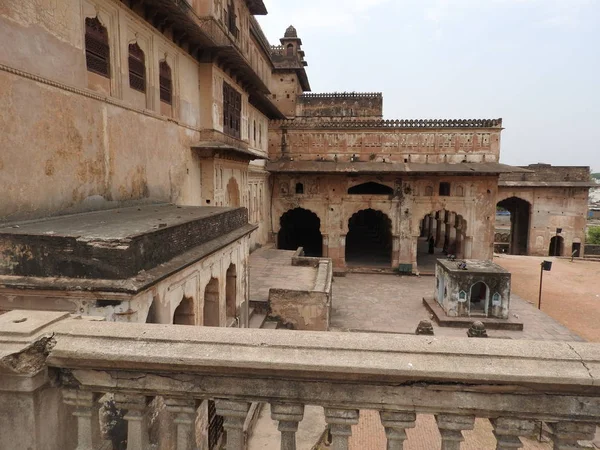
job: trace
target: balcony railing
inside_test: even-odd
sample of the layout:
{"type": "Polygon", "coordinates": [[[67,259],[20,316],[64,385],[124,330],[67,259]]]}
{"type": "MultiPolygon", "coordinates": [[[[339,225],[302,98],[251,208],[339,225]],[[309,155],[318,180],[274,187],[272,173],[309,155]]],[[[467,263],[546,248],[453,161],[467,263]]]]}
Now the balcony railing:
{"type": "MultiPolygon", "coordinates": [[[[279,423],[280,449],[295,449],[295,435],[306,405],[322,406],[331,432],[333,449],[347,449],[352,426],[358,422],[360,410],[378,410],[386,434],[388,449],[402,449],[407,436],[405,430],[414,427],[418,414],[434,414],[444,450],[460,449],[463,431],[473,429],[475,418],[490,419],[499,449],[521,448],[520,436],[530,436],[541,420],[549,426],[555,450],[579,449],[578,440],[592,440],[600,417],[600,344],[490,339],[440,339],[430,336],[237,329],[159,325],[112,323],[60,317],[56,313],[12,312],[0,316],[0,340],[3,344],[0,376],[12,371],[23,379],[26,366],[36,373],[48,370],[67,404],[73,406],[77,424],[77,449],[95,449],[101,445],[98,423],[99,398],[111,393],[116,406],[125,412],[128,450],[148,449],[147,411],[150,399],[161,396],[172,415],[177,450],[196,449],[193,436],[198,401],[215,400],[218,414],[224,417],[227,450],[244,449],[243,425],[251,402],[271,403],[271,417],[279,423]],[[37,349],[37,359],[31,357],[32,349],[37,349]],[[30,365],[16,364],[28,360],[30,365]]],[[[44,414],[58,414],[48,409],[44,414]]]]}

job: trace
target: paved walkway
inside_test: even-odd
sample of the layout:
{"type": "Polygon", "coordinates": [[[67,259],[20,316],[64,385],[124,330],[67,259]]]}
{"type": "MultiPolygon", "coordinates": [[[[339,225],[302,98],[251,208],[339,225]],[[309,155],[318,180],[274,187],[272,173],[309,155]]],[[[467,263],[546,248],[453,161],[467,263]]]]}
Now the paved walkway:
{"type": "MultiPolygon", "coordinates": [[[[349,273],[346,277],[335,277],[333,287],[333,309],[331,319],[331,330],[338,330],[406,333],[413,334],[420,320],[430,319],[429,314],[422,302],[423,296],[433,296],[435,277],[402,277],[390,275],[364,274],[349,273]]],[[[488,336],[516,339],[549,340],[582,340],[579,336],[516,295],[511,294],[510,314],[524,323],[524,331],[488,330],[488,336]]],[[[449,336],[464,337],[467,329],[440,327],[433,323],[436,336],[449,336]]]]}

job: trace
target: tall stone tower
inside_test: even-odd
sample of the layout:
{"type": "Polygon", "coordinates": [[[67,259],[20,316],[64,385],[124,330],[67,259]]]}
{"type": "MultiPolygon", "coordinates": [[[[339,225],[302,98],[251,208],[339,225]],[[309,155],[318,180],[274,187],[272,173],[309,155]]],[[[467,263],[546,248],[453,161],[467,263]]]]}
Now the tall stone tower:
{"type": "Polygon", "coordinates": [[[274,65],[272,89],[273,100],[279,108],[287,117],[292,118],[296,116],[296,108],[298,96],[307,91],[311,91],[305,68],[308,64],[304,59],[305,54],[302,48],[302,41],[298,36],[297,31],[294,27],[290,25],[285,32],[284,37],[280,39],[281,45],[277,46],[272,46],[272,57],[274,65]]]}

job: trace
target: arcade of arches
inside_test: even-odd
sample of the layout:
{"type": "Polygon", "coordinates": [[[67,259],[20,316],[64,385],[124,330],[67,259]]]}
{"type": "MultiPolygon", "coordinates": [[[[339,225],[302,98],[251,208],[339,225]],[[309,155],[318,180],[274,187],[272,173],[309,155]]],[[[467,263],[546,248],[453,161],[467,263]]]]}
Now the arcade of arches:
{"type": "Polygon", "coordinates": [[[462,216],[450,211],[442,210],[425,215],[420,222],[420,234],[417,251],[417,262],[420,271],[432,271],[435,267],[435,262],[437,258],[443,257],[448,254],[454,255],[458,258],[466,258],[470,257],[470,251],[467,247],[470,241],[466,234],[467,223],[462,216]]]}

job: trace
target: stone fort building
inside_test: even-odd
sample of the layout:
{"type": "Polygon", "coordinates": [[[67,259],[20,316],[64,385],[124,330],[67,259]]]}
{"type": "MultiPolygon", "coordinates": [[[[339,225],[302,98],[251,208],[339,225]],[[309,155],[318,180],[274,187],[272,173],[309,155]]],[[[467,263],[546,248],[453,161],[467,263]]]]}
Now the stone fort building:
{"type": "Polygon", "coordinates": [[[331,258],[337,271],[366,266],[411,273],[427,263],[428,240],[433,240],[437,252],[444,250],[463,258],[491,260],[494,246],[495,215],[497,204],[511,211],[511,253],[568,254],[583,242],[589,172],[588,168],[514,167],[500,163],[502,119],[420,120],[383,120],[383,96],[378,93],[311,94],[302,42],[291,25],[276,46],[270,45],[254,16],[267,13],[261,0],[170,2],[157,1],[65,0],[42,2],[35,9],[22,2],[9,2],[1,11],[0,39],[17,44],[0,49],[1,121],[0,190],[0,244],[2,248],[0,309],[39,307],[94,313],[98,307],[114,320],[127,312],[128,320],[172,322],[180,305],[191,323],[227,325],[232,317],[238,324],[247,322],[247,259],[251,250],[272,241],[281,249],[303,247],[307,255],[331,258]],[[184,259],[159,275],[159,268],[176,256],[184,259]],[[121,267],[125,257],[136,263],[121,267]],[[69,287],[82,286],[74,296],[69,287]],[[188,254],[199,245],[204,251],[188,254]]]}
{"type": "Polygon", "coordinates": [[[350,426],[358,421],[358,409],[379,409],[392,448],[399,448],[420,412],[435,412],[444,448],[458,448],[462,430],[471,429],[476,416],[492,419],[500,448],[513,448],[520,435],[533,433],[535,420],[550,421],[559,449],[593,433],[598,420],[597,381],[585,368],[598,366],[597,348],[559,343],[548,347],[460,342],[457,351],[438,342],[425,352],[419,340],[382,336],[295,334],[293,346],[285,336],[254,330],[229,330],[250,327],[249,252],[270,242],[285,250],[303,246],[307,255],[330,258],[339,271],[365,266],[416,273],[428,260],[428,243],[464,258],[489,260],[493,254],[496,204],[511,211],[511,253],[546,254],[553,236],[556,253],[565,254],[582,241],[588,182],[588,168],[513,167],[500,163],[502,119],[418,120],[384,120],[382,94],[311,94],[301,38],[290,26],[277,46],[270,45],[255,17],[268,13],[262,0],[6,0],[0,8],[0,97],[0,400],[0,448],[70,449],[109,448],[98,440],[98,399],[112,395],[131,450],[148,449],[146,422],[150,399],[161,398],[170,417],[164,445],[181,450],[215,448],[225,427],[228,449],[243,449],[243,425],[252,403],[269,401],[283,434],[282,448],[292,448],[305,403],[323,405],[336,448],[346,448],[350,426]],[[353,382],[364,386],[350,402],[349,373],[353,382]],[[494,363],[494,394],[489,393],[489,360],[494,363]],[[452,386],[459,394],[435,390],[438,385],[452,386]],[[296,352],[309,362],[297,368],[296,352]],[[325,372],[322,361],[330,361],[335,368],[325,372]],[[410,358],[416,370],[403,369],[410,358]]]}

